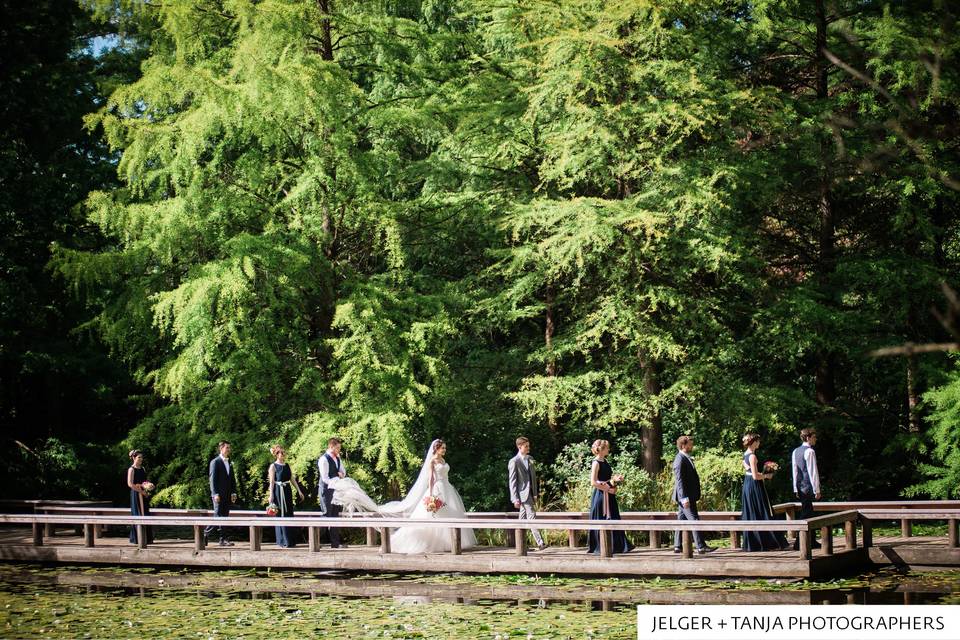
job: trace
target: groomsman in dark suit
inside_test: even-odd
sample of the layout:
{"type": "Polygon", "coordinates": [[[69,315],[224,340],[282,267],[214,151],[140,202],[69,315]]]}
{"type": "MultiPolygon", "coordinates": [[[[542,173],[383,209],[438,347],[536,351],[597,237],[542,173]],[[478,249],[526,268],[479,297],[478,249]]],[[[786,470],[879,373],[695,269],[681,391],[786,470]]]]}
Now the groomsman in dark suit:
{"type": "MultiPolygon", "coordinates": [[[[673,469],[675,481],[672,499],[678,506],[678,520],[700,520],[696,504],[701,496],[701,490],[699,476],[691,457],[693,446],[693,438],[687,435],[681,435],[677,441],[678,452],[673,463],[673,469]]],[[[701,532],[694,530],[693,535],[698,553],[703,554],[714,550],[706,545],[701,532]]],[[[681,531],[675,531],[674,538],[674,553],[681,553],[681,531]]]]}
{"type": "MultiPolygon", "coordinates": [[[[237,493],[235,477],[235,470],[232,466],[229,459],[231,451],[230,443],[222,440],[219,444],[219,455],[212,459],[209,466],[209,480],[211,495],[214,507],[215,517],[229,517],[231,504],[237,501],[237,493]]],[[[228,540],[222,527],[210,525],[204,529],[204,538],[208,541],[210,533],[215,529],[219,530],[219,546],[231,546],[235,544],[228,540]]]]}

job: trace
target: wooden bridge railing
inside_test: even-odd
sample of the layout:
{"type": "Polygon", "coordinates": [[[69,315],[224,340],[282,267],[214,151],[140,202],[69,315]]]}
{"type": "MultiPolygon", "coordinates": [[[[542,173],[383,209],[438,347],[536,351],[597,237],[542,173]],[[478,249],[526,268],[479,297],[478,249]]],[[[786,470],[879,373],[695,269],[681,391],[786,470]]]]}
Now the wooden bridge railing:
{"type": "MultiPolygon", "coordinates": [[[[950,547],[958,546],[952,542],[956,539],[957,521],[949,516],[950,512],[960,511],[960,500],[926,501],[905,501],[877,501],[817,502],[813,503],[814,512],[832,512],[840,510],[856,510],[865,517],[877,520],[891,520],[900,522],[902,537],[912,537],[912,525],[914,520],[947,520],[950,533],[950,547]],[[941,513],[941,518],[929,517],[928,511],[935,511],[941,513]],[[880,512],[886,515],[880,517],[880,512]]],[[[773,506],[774,514],[784,514],[787,519],[794,519],[801,506],[799,502],[790,502],[773,506]]]]}
{"type": "MultiPolygon", "coordinates": [[[[548,530],[590,529],[600,532],[600,556],[611,558],[611,531],[662,531],[667,523],[657,518],[618,520],[620,521],[546,518],[533,521],[501,518],[474,517],[462,519],[439,518],[417,519],[368,517],[324,518],[297,516],[283,519],[282,526],[308,528],[309,551],[319,551],[319,531],[327,527],[372,529],[380,532],[380,553],[391,553],[391,529],[407,527],[448,529],[450,533],[452,554],[462,553],[461,529],[505,529],[522,533],[533,528],[548,530]]],[[[146,548],[145,527],[158,525],[193,527],[195,552],[206,548],[202,529],[208,525],[248,529],[250,549],[257,552],[261,546],[263,528],[282,524],[276,519],[260,515],[223,518],[189,515],[154,515],[150,516],[66,514],[0,514],[0,524],[31,524],[33,529],[33,545],[43,546],[44,525],[83,525],[85,546],[92,547],[96,545],[94,531],[98,525],[123,525],[137,527],[138,548],[146,548]]],[[[811,545],[814,531],[842,524],[846,527],[848,549],[856,548],[856,525],[859,513],[851,510],[804,520],[778,520],[756,521],[728,520],[671,521],[668,529],[681,531],[683,557],[692,558],[692,532],[697,531],[719,531],[741,533],[745,531],[794,531],[800,536],[799,554],[801,559],[810,559],[812,555],[811,545]]],[[[517,555],[527,555],[526,535],[515,535],[515,547],[517,555]]]]}

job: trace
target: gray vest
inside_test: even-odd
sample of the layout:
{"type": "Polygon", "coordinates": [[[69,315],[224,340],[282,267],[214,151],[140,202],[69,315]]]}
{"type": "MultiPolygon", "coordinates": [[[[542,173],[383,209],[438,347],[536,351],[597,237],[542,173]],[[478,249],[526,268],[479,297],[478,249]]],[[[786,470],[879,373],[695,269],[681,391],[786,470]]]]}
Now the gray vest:
{"type": "Polygon", "coordinates": [[[794,450],[792,456],[793,463],[796,475],[796,482],[797,492],[801,494],[808,494],[812,495],[814,493],[812,480],[808,472],[806,462],[804,456],[805,452],[808,447],[801,445],[794,450]]]}

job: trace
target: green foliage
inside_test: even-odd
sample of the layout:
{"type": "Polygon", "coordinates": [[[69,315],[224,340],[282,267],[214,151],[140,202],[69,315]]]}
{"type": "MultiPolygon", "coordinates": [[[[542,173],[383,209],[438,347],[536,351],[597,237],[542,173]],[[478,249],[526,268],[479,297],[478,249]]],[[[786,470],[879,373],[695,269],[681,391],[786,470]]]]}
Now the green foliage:
{"type": "MultiPolygon", "coordinates": [[[[630,480],[620,496],[622,508],[669,508],[663,457],[681,432],[697,437],[705,508],[735,508],[739,486],[738,438],[747,429],[764,435],[765,456],[785,462],[800,427],[817,426],[825,490],[832,497],[884,497],[930,473],[921,490],[945,496],[955,479],[952,363],[937,355],[923,356],[910,375],[901,361],[865,356],[879,345],[943,340],[942,328],[927,312],[958,265],[957,13],[952,5],[866,2],[810,3],[764,0],[746,5],[709,0],[513,2],[462,0],[383,2],[280,0],[85,0],[82,5],[145,55],[139,74],[124,76],[104,62],[97,110],[87,116],[85,163],[116,170],[116,178],[83,181],[85,222],[29,237],[55,243],[50,267],[88,306],[69,323],[97,336],[147,392],[133,398],[138,415],[123,444],[147,449],[160,503],[206,505],[206,466],[218,439],[232,440],[243,501],[262,500],[269,443],[283,442],[305,485],[314,485],[315,461],[333,434],[344,438],[351,471],[380,499],[402,495],[432,437],[446,438],[455,481],[473,508],[505,508],[505,465],[520,432],[531,437],[548,482],[547,503],[584,509],[589,452],[579,443],[603,436],[614,441],[613,463],[630,480]],[[931,429],[933,465],[925,468],[927,440],[917,425],[931,429]],[[925,408],[907,404],[931,388],[925,408]]],[[[11,309],[53,306],[54,291],[24,296],[26,280],[9,269],[2,350],[26,327],[11,309]]],[[[5,359],[4,388],[13,370],[39,371],[58,359],[37,348],[5,359]]],[[[12,240],[3,245],[1,264],[45,268],[32,241],[30,261],[12,240]]],[[[39,201],[65,205],[49,179],[39,201]]],[[[40,155],[40,163],[59,168],[62,158],[40,155]]],[[[787,491],[783,473],[772,490],[787,491]]]]}

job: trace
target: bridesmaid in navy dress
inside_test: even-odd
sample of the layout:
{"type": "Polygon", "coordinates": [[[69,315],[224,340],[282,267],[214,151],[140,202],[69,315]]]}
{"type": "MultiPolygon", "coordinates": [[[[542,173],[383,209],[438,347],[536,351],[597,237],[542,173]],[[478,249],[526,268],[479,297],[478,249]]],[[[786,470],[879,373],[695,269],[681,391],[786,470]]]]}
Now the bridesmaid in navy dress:
{"type": "MultiPolygon", "coordinates": [[[[149,503],[149,492],[143,488],[143,484],[148,482],[147,474],[142,465],[144,457],[142,451],[134,449],[129,452],[129,456],[132,462],[127,474],[127,484],[130,489],[130,496],[131,514],[135,516],[150,516],[149,503]]],[[[153,534],[151,526],[144,526],[147,545],[153,542],[153,534]]],[[[132,543],[137,543],[137,532],[136,527],[132,525],[128,540],[132,543]]]]}
{"type": "MultiPolygon", "coordinates": [[[[742,442],[746,450],[743,457],[744,483],[742,491],[742,520],[774,520],[771,504],[763,480],[772,478],[774,473],[766,472],[760,467],[756,453],[760,443],[759,435],[752,433],[744,435],[742,442]]],[[[766,531],[744,531],[742,548],[746,551],[780,550],[788,548],[784,532],[766,531]]]]}
{"type": "MultiPolygon", "coordinates": [[[[278,508],[278,517],[294,517],[292,486],[296,488],[301,499],[305,496],[289,466],[285,461],[285,450],[280,445],[273,445],[270,450],[276,460],[270,466],[268,471],[270,502],[278,508]]],[[[286,548],[295,546],[295,531],[293,527],[275,526],[277,545],[286,548]]]]}
{"type": "MultiPolygon", "coordinates": [[[[594,489],[591,501],[590,520],[621,520],[616,497],[617,487],[610,481],[613,477],[612,466],[605,460],[610,450],[610,443],[605,440],[596,440],[590,448],[597,458],[592,462],[591,475],[591,483],[594,489]]],[[[628,553],[633,547],[628,542],[624,531],[612,531],[611,535],[612,539],[611,553],[628,553]]],[[[591,530],[588,534],[589,547],[587,552],[596,554],[600,552],[599,531],[591,530]]]]}

